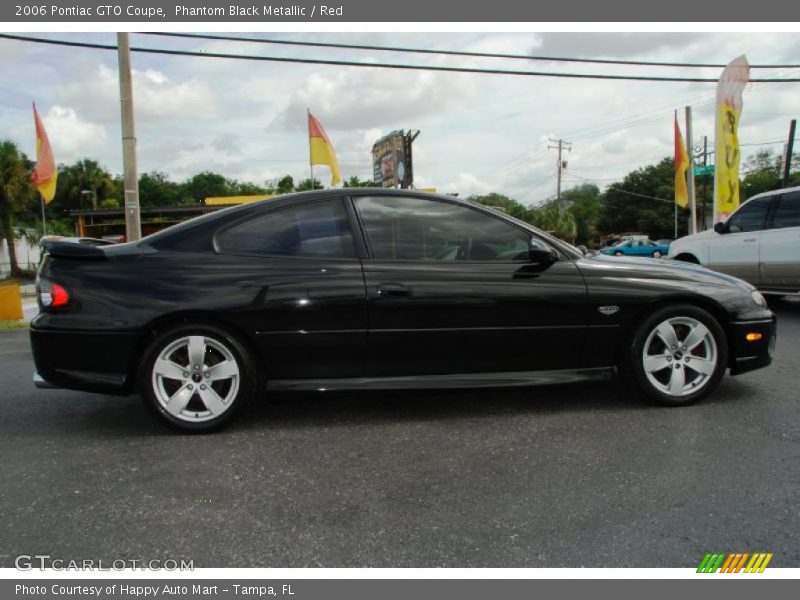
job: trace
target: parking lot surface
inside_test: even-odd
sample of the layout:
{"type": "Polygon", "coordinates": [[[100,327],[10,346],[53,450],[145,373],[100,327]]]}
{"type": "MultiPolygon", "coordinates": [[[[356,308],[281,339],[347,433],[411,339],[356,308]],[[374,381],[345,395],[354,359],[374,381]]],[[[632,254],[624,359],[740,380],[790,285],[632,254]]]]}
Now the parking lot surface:
{"type": "Polygon", "coordinates": [[[235,426],[214,435],[190,436],[168,431],[147,412],[138,397],[116,398],[68,391],[35,389],[31,382],[33,367],[26,331],[0,332],[0,566],[11,567],[18,554],[50,554],[53,558],[110,560],[191,559],[196,567],[363,567],[695,567],[707,551],[773,552],[772,566],[800,567],[800,302],[778,303],[779,333],[776,361],[770,368],[723,381],[718,391],[701,405],[676,409],[649,406],[627,398],[613,385],[469,392],[282,394],[254,404],[235,426]]]}

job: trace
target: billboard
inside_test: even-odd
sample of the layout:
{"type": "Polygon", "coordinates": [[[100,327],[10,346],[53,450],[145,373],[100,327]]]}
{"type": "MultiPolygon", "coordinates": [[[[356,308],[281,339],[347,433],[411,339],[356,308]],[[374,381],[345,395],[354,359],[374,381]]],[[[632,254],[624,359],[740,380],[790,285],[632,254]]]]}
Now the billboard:
{"type": "Polygon", "coordinates": [[[379,139],[372,148],[374,174],[373,181],[377,186],[386,187],[394,187],[405,184],[409,170],[406,160],[406,137],[402,130],[396,130],[379,139]]]}

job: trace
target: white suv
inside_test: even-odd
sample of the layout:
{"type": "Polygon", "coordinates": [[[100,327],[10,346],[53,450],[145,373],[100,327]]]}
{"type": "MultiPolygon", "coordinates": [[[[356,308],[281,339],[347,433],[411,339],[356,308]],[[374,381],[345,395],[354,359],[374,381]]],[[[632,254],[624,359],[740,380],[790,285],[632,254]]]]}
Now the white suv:
{"type": "Polygon", "coordinates": [[[669,258],[696,263],[744,279],[764,292],[782,295],[800,293],[800,186],[758,194],[745,202],[723,223],[715,224],[714,229],[685,237],[673,242],[669,249],[669,258]]]}

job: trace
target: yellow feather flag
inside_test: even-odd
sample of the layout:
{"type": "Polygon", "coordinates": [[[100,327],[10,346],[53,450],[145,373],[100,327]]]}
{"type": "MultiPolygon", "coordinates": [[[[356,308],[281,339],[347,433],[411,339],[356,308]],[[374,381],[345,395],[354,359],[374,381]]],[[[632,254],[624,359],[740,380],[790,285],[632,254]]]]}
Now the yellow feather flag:
{"type": "Polygon", "coordinates": [[[685,208],[688,206],[688,197],[686,173],[690,165],[685,144],[683,140],[676,113],[674,124],[674,140],[675,156],[674,160],[675,166],[675,203],[679,206],[685,208]]]}
{"type": "Polygon", "coordinates": [[[57,169],[48,137],[34,103],[33,107],[36,135],[36,146],[37,162],[31,177],[32,182],[38,190],[46,204],[52,201],[55,195],[57,178],[57,169]]]}
{"type": "Polygon", "coordinates": [[[332,177],[330,186],[334,186],[341,182],[341,176],[338,163],[333,146],[324,129],[318,120],[308,111],[308,122],[310,153],[310,165],[327,165],[330,169],[332,177]]]}

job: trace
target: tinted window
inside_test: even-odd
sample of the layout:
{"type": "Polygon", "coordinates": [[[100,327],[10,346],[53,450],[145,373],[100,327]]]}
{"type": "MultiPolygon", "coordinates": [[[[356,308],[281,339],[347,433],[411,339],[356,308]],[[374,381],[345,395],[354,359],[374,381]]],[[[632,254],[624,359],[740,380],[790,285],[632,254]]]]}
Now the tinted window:
{"type": "Polygon", "coordinates": [[[270,211],[227,230],[220,235],[218,242],[222,252],[236,254],[311,257],[335,257],[346,258],[355,257],[353,241],[344,209],[341,202],[337,200],[292,206],[270,211]]]}
{"type": "Polygon", "coordinates": [[[499,219],[466,207],[445,202],[409,197],[355,197],[355,203],[364,224],[374,258],[394,260],[432,260],[447,261],[462,260],[481,261],[504,260],[528,260],[531,234],[499,219]]]}
{"type": "Polygon", "coordinates": [[[766,215],[770,202],[770,198],[766,197],[751,201],[741,207],[728,221],[728,229],[732,232],[748,232],[763,230],[766,215]]]}
{"type": "Polygon", "coordinates": [[[772,227],[777,228],[796,227],[800,226],[800,192],[791,193],[783,195],[780,199],[773,217],[773,222],[772,227]]]}

